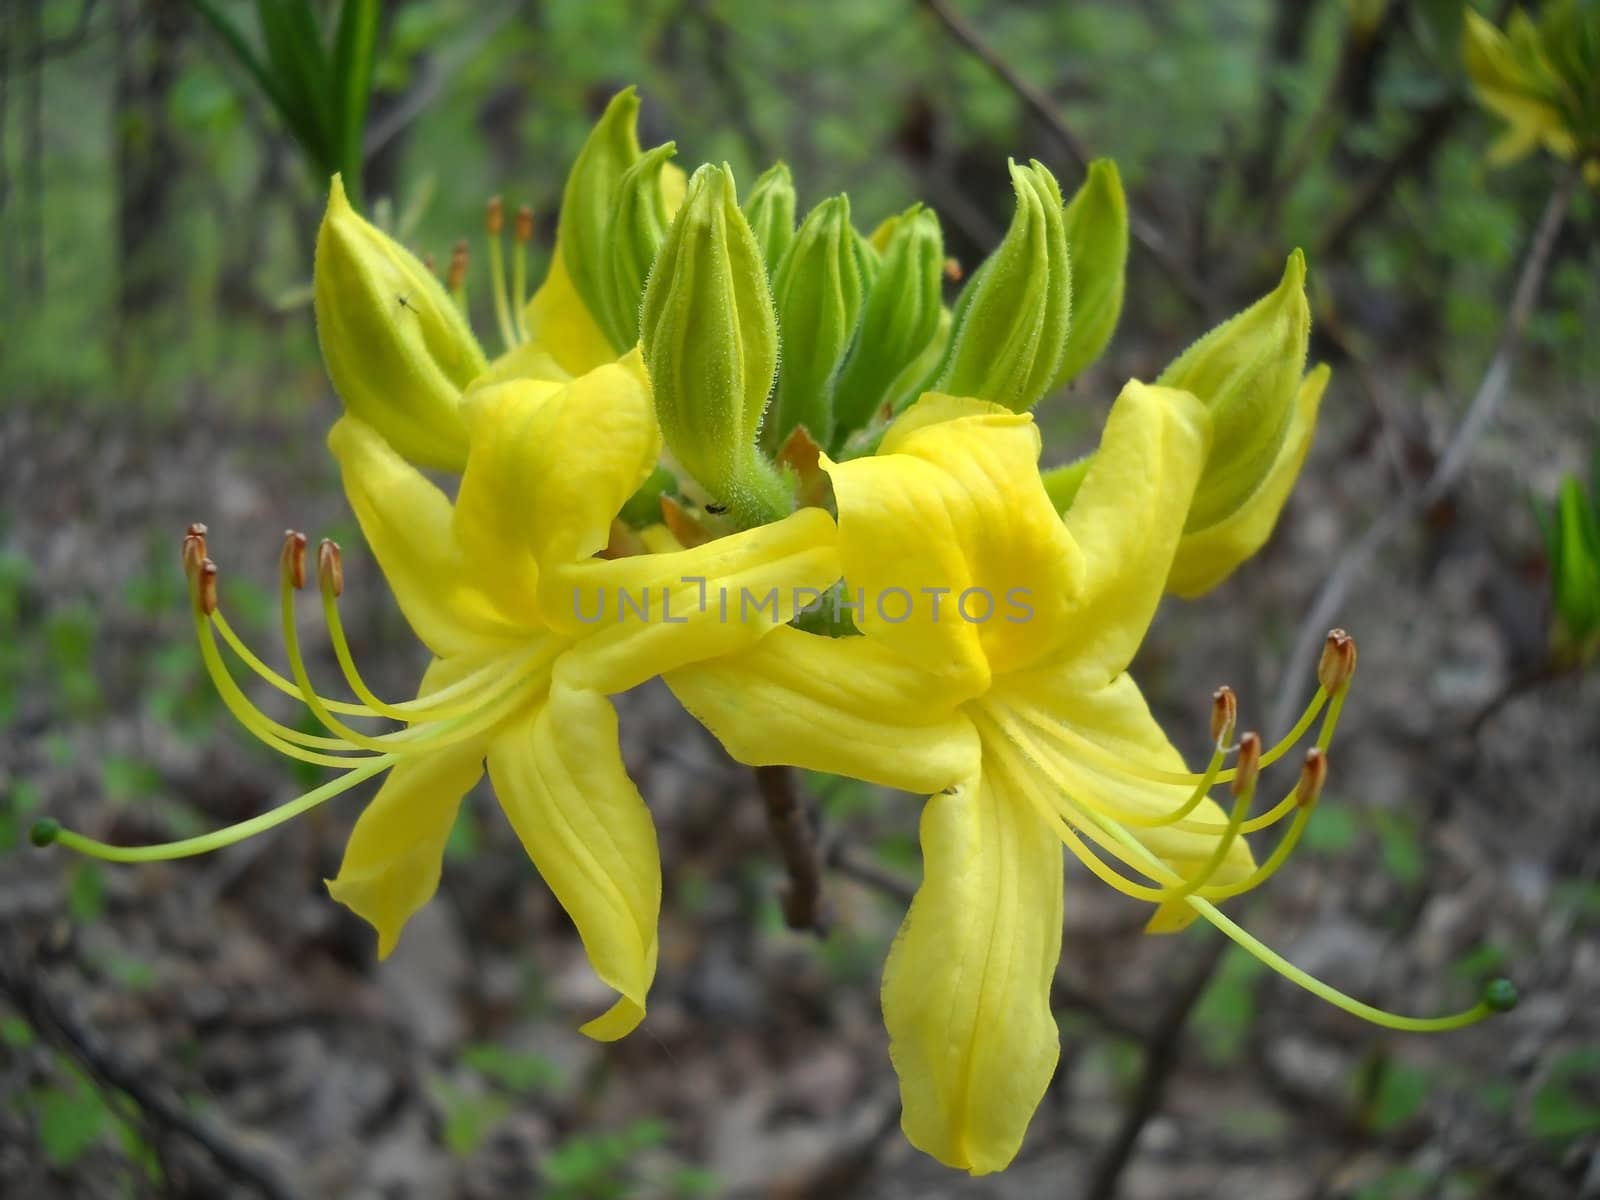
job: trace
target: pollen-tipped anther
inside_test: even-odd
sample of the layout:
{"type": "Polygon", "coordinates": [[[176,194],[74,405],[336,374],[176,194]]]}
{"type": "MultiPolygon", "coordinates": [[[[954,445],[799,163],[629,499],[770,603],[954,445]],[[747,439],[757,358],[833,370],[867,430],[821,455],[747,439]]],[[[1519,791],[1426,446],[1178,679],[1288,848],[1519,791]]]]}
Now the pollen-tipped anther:
{"type": "Polygon", "coordinates": [[[207,556],[207,528],[204,524],[196,522],[189,525],[182,543],[181,560],[186,575],[192,576],[207,556]]]}
{"type": "Polygon", "coordinates": [[[1317,802],[1326,779],[1328,767],[1326,755],[1316,747],[1311,747],[1306,753],[1295,795],[1298,806],[1302,808],[1308,808],[1317,802]]]}
{"type": "Polygon", "coordinates": [[[497,237],[501,234],[504,224],[504,208],[502,199],[499,195],[495,195],[488,201],[486,209],[486,228],[489,235],[497,237]]]}
{"type": "Polygon", "coordinates": [[[446,279],[447,289],[452,293],[459,293],[464,287],[468,264],[468,246],[466,240],[460,240],[454,245],[446,279]]]}
{"type": "Polygon", "coordinates": [[[1213,692],[1210,718],[1210,733],[1214,746],[1225,747],[1231,742],[1236,725],[1238,708],[1236,695],[1230,687],[1224,685],[1213,692]]]}
{"type": "Polygon", "coordinates": [[[342,596],[343,586],[342,555],[338,544],[329,539],[323,539],[319,545],[318,556],[318,567],[319,581],[322,588],[336,597],[342,596]]]}
{"type": "Polygon", "coordinates": [[[1321,686],[1329,695],[1336,695],[1348,685],[1356,667],[1357,651],[1354,639],[1344,629],[1334,629],[1328,634],[1317,670],[1318,679],[1321,686]]]}
{"type": "Polygon", "coordinates": [[[533,234],[533,219],[534,215],[531,206],[525,205],[519,208],[516,214],[514,228],[514,235],[517,242],[524,243],[531,241],[533,234]]]}
{"type": "Polygon", "coordinates": [[[198,603],[202,614],[208,617],[216,612],[218,605],[217,581],[218,571],[217,565],[210,558],[205,558],[198,566],[198,603]]]}
{"type": "Polygon", "coordinates": [[[303,588],[306,581],[306,568],[305,564],[307,540],[305,533],[289,530],[285,532],[280,561],[285,576],[296,590],[303,588]]]}
{"type": "Polygon", "coordinates": [[[1262,741],[1258,733],[1248,732],[1241,736],[1235,776],[1232,782],[1232,791],[1235,796],[1241,795],[1253,790],[1259,773],[1262,750],[1262,741]]]}

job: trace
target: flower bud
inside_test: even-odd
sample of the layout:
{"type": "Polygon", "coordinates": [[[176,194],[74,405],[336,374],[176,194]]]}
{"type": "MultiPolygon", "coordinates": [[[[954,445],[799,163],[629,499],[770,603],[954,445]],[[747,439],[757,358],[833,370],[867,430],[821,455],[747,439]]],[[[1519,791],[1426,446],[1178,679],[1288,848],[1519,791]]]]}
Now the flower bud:
{"type": "Polygon", "coordinates": [[[618,185],[607,241],[610,255],[607,300],[600,319],[614,347],[630,348],[638,342],[640,304],[645,285],[670,221],[662,183],[662,172],[675,152],[675,145],[669,142],[645,152],[623,174],[618,185]]]}
{"type": "Polygon", "coordinates": [[[691,177],[685,199],[661,247],[645,293],[641,321],[641,345],[663,436],[674,458],[744,525],[758,524],[788,510],[781,479],[754,448],[776,367],[778,344],[776,317],[760,249],[738,204],[730,168],[706,164],[691,177]]]}
{"type": "Polygon", "coordinates": [[[859,236],[851,224],[848,197],[840,195],[821,202],[802,222],[772,279],[783,351],[773,418],[763,432],[764,443],[776,450],[796,427],[804,427],[818,444],[830,445],[832,422],[830,384],[856,330],[866,289],[859,236]]]}
{"type": "Polygon", "coordinates": [[[1123,302],[1129,231],[1126,203],[1118,171],[1111,160],[1097,160],[1090,165],[1088,176],[1065,210],[1065,222],[1071,272],[1071,324],[1064,359],[1051,386],[1056,387],[1074,378],[1100,355],[1115,329],[1123,302]]]}
{"type": "Polygon", "coordinates": [[[942,309],[943,242],[938,220],[932,211],[917,204],[896,219],[883,247],[881,271],[865,301],[858,335],[834,384],[833,403],[836,442],[877,416],[896,378],[936,338],[942,309]]]}
{"type": "Polygon", "coordinates": [[[1068,343],[1071,303],[1071,276],[1063,204],[1057,181],[1037,160],[1026,167],[1009,164],[1017,205],[1011,226],[1000,244],[972,276],[957,302],[949,351],[931,390],[992,401],[1020,413],[1031,408],[1058,379],[1068,343]]]}
{"type": "Polygon", "coordinates": [[[1190,508],[1186,532],[1200,531],[1234,514],[1259,489],[1283,451],[1294,412],[1309,339],[1310,315],[1304,289],[1305,260],[1298,249],[1289,258],[1280,285],[1263,299],[1202,337],[1160,375],[1157,384],[1190,392],[1206,405],[1213,423],[1212,447],[1190,508]]]}
{"type": "Polygon", "coordinates": [[[782,162],[778,162],[757,178],[744,205],[744,212],[762,252],[769,271],[774,271],[793,239],[796,214],[796,194],[789,168],[782,162]]]}
{"type": "MultiPolygon", "coordinates": [[[[626,172],[639,160],[641,153],[636,128],[640,100],[631,86],[614,96],[584,143],[570,171],[563,191],[557,237],[556,250],[579,297],[609,338],[610,252],[609,238],[619,187],[626,172]]],[[[626,347],[614,341],[613,348],[620,351],[626,347]]]]}
{"type": "Polygon", "coordinates": [[[379,431],[397,452],[419,466],[460,471],[466,458],[466,429],[459,411],[460,392],[487,364],[461,311],[423,262],[353,211],[339,176],[335,174],[317,242],[314,275],[314,302],[319,340],[328,373],[348,412],[379,431]]]}

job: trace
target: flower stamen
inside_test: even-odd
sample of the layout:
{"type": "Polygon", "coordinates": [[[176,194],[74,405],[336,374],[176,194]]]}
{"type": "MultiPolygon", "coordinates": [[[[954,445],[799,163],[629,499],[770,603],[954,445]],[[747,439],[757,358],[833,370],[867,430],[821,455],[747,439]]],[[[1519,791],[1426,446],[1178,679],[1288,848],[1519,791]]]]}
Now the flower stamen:
{"type": "Polygon", "coordinates": [[[502,198],[497,194],[487,202],[486,223],[491,289],[497,323],[504,347],[508,350],[514,348],[518,343],[507,295],[502,239],[504,223],[504,208],[502,198]]]}

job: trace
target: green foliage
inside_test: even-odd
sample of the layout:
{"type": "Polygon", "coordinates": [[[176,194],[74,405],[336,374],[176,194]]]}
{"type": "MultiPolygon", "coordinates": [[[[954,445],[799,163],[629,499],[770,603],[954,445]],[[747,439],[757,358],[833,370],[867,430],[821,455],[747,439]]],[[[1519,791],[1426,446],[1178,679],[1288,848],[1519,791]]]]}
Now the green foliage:
{"type": "Polygon", "coordinates": [[[513,1108],[513,1101],[498,1093],[472,1093],[443,1080],[434,1079],[430,1091],[443,1112],[443,1140],[450,1153],[461,1158],[469,1158],[478,1151],[513,1108]]]}
{"type": "Polygon", "coordinates": [[[331,33],[319,27],[318,8],[308,0],[256,0],[255,11],[263,54],[217,0],[190,0],[215,31],[223,45],[275,111],[302,152],[318,188],[335,173],[343,174],[346,188],[360,204],[366,117],[372,91],[379,16],[379,0],[340,0],[331,33]]]}
{"type": "Polygon", "coordinates": [[[1191,1023],[1199,1033],[1202,1054],[1212,1063],[1220,1066],[1237,1062],[1243,1053],[1257,1014],[1256,986],[1260,977],[1267,969],[1258,959],[1236,946],[1229,946],[1218,970],[1195,1007],[1191,1023]]]}
{"type": "Polygon", "coordinates": [[[93,923],[103,915],[105,905],[103,875],[101,867],[93,860],[83,859],[74,862],[68,872],[67,899],[67,910],[73,919],[83,924],[93,923]]]}
{"type": "Polygon", "coordinates": [[[515,1093],[533,1093],[559,1087],[563,1077],[560,1068],[545,1056],[533,1051],[513,1051],[488,1042],[469,1046],[461,1055],[461,1062],[495,1085],[515,1093]]]}
{"type": "Polygon", "coordinates": [[[610,1200],[628,1195],[632,1189],[628,1177],[628,1167],[641,1152],[665,1144],[671,1130],[664,1121],[654,1118],[637,1121],[616,1132],[580,1136],[569,1139],[550,1151],[539,1165],[551,1200],[610,1200]]]}
{"type": "Polygon", "coordinates": [[[1388,1132],[1410,1120],[1422,1110],[1434,1084],[1428,1072],[1391,1057],[1381,1050],[1370,1055],[1356,1070],[1354,1084],[1357,1100],[1358,1119],[1365,1128],[1380,1134],[1388,1132]]]}
{"type": "Polygon", "coordinates": [[[0,853],[4,853],[22,845],[24,834],[40,806],[42,798],[37,784],[29,780],[16,780],[9,787],[4,802],[0,806],[0,853]]]}
{"type": "Polygon", "coordinates": [[[1536,1136],[1565,1141],[1600,1130],[1600,1045],[1590,1045],[1573,1050],[1563,1055],[1552,1064],[1543,1082],[1533,1096],[1529,1114],[1529,1127],[1536,1136]]]}

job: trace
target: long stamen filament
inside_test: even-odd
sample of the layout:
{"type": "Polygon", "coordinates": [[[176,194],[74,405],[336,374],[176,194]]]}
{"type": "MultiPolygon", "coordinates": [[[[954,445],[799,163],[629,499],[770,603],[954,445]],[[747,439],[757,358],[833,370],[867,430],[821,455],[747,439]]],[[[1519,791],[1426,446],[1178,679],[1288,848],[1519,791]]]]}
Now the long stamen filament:
{"type": "Polygon", "coordinates": [[[502,243],[503,213],[502,201],[498,195],[489,201],[487,219],[487,236],[491,289],[497,324],[505,349],[510,350],[518,344],[508,305],[502,243]]]}
{"type": "Polygon", "coordinates": [[[1176,888],[1174,898],[1185,898],[1196,893],[1210,882],[1226,861],[1240,835],[1240,830],[1255,796],[1259,771],[1260,741],[1258,736],[1252,733],[1246,735],[1241,744],[1241,766],[1243,770],[1234,783],[1234,801],[1225,830],[1217,840],[1211,856],[1201,869],[1176,888]]]}
{"type": "Polygon", "coordinates": [[[32,837],[35,845],[46,845],[53,841],[87,856],[107,861],[126,863],[161,861],[191,857],[229,846],[282,824],[340,794],[391,766],[396,760],[394,756],[380,756],[367,759],[338,777],[286,803],[245,821],[205,834],[172,842],[142,846],[118,846],[84,836],[43,821],[35,827],[32,837]]]}
{"type": "Polygon", "coordinates": [[[512,319],[515,333],[519,344],[528,340],[528,332],[526,322],[527,272],[527,247],[533,233],[533,211],[527,206],[523,206],[517,212],[514,228],[514,245],[512,265],[512,319]]]}

